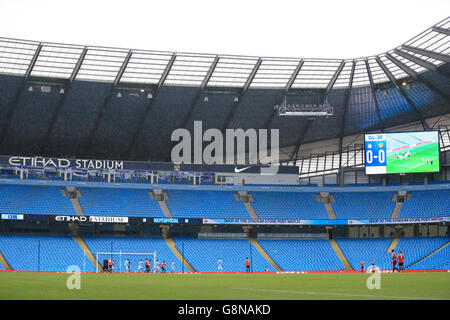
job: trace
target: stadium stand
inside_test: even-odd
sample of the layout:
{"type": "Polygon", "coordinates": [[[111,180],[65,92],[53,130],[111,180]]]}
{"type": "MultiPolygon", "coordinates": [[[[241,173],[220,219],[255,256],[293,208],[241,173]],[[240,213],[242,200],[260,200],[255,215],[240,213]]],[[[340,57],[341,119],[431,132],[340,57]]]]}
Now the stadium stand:
{"type": "Polygon", "coordinates": [[[448,216],[450,211],[450,190],[436,190],[432,191],[412,191],[411,199],[404,202],[401,209],[399,214],[399,218],[418,218],[429,217],[448,216]]]}
{"type": "MultiPolygon", "coordinates": [[[[84,237],[85,242],[95,257],[98,252],[112,252],[117,253],[121,252],[134,253],[151,253],[156,251],[156,257],[160,262],[165,261],[170,266],[173,260],[175,261],[176,271],[180,272],[182,268],[180,260],[175,255],[162,238],[145,238],[123,237],[84,237]]],[[[141,258],[144,262],[146,258],[153,258],[149,257],[134,255],[128,255],[124,254],[120,256],[115,255],[112,259],[116,261],[115,267],[116,271],[120,271],[121,264],[120,261],[123,261],[130,258],[132,271],[137,271],[139,261],[141,258]]],[[[99,256],[99,263],[103,265],[103,259],[108,258],[106,254],[99,256]]],[[[122,265],[122,271],[125,271],[123,264],[122,265]]],[[[185,273],[190,271],[185,268],[185,273]]]]}
{"type": "Polygon", "coordinates": [[[104,188],[81,188],[82,196],[78,199],[83,210],[86,215],[124,216],[134,217],[138,217],[143,215],[153,217],[164,217],[164,214],[156,199],[151,199],[147,191],[142,189],[126,189],[104,188]]]}
{"type": "Polygon", "coordinates": [[[393,239],[387,238],[380,238],[376,239],[336,239],[336,240],[348,261],[352,266],[354,270],[360,270],[360,265],[361,261],[364,261],[366,266],[370,265],[373,261],[381,269],[391,269],[390,259],[391,257],[386,251],[393,239]]]}
{"type": "Polygon", "coordinates": [[[335,192],[333,194],[336,200],[335,202],[331,202],[333,208],[336,215],[337,219],[369,219],[390,218],[395,206],[395,201],[392,201],[392,192],[335,192]]]}
{"type": "Polygon", "coordinates": [[[202,191],[180,190],[168,190],[169,197],[166,201],[167,206],[174,217],[223,218],[251,218],[243,203],[236,200],[234,197],[232,192],[222,191],[202,191]]]}
{"type": "MultiPolygon", "coordinates": [[[[426,237],[422,238],[400,238],[399,242],[396,247],[396,252],[401,251],[405,254],[405,266],[408,266],[417,261],[436,250],[450,240],[450,237],[426,237]]],[[[430,265],[423,261],[423,263],[418,263],[411,266],[411,269],[419,269],[421,265],[423,266],[430,265]]],[[[450,261],[448,258],[447,261],[450,261]]]]}
{"type": "Polygon", "coordinates": [[[84,253],[80,246],[69,236],[51,236],[29,235],[20,235],[4,234],[0,236],[0,250],[7,261],[14,270],[39,271],[66,271],[69,266],[76,265],[83,271],[84,262],[86,266],[86,271],[91,271],[94,267],[89,259],[85,258],[84,253]]]}
{"type": "Polygon", "coordinates": [[[281,268],[285,271],[304,270],[302,271],[321,270],[343,270],[344,266],[336,254],[328,240],[258,240],[264,249],[281,268]]]}
{"type": "MultiPolygon", "coordinates": [[[[0,238],[0,251],[13,270],[38,271],[66,271],[68,266],[77,265],[83,271],[95,271],[95,267],[79,245],[71,237],[63,236],[2,234],[0,238]]],[[[247,257],[251,258],[253,271],[276,271],[274,267],[262,256],[260,252],[245,239],[199,239],[191,237],[174,237],[175,244],[186,260],[198,272],[217,272],[217,259],[222,258],[224,272],[233,272],[246,271],[244,262],[247,257]]],[[[342,270],[344,266],[327,240],[259,240],[260,245],[283,271],[315,271],[342,270]]],[[[97,252],[106,252],[99,256],[100,263],[109,256],[107,252],[140,253],[148,253],[156,251],[158,259],[170,265],[175,260],[176,272],[189,272],[188,268],[182,266],[182,262],[173,252],[163,238],[107,237],[84,237],[85,242],[95,257],[97,252]]],[[[450,237],[401,238],[395,250],[397,254],[401,250],[405,255],[405,267],[411,270],[428,269],[447,269],[450,262],[450,245],[446,246],[434,253],[432,253],[450,241],[450,237]]],[[[387,250],[392,239],[388,238],[377,238],[375,239],[336,239],[339,246],[354,270],[360,270],[360,262],[364,261],[367,267],[373,262],[381,269],[391,270],[391,255],[387,250]]],[[[114,256],[116,271],[125,271],[123,261],[129,258],[132,262],[132,272],[137,271],[139,259],[145,260],[145,256],[123,254],[114,256]]],[[[6,269],[0,264],[0,270],[6,269]]]]}
{"type": "Polygon", "coordinates": [[[0,206],[2,213],[25,214],[38,214],[61,215],[76,215],[76,212],[69,198],[62,196],[61,187],[43,186],[6,185],[0,185],[0,206]]]}
{"type": "Polygon", "coordinates": [[[251,192],[255,200],[251,203],[259,218],[274,219],[327,219],[329,218],[326,210],[324,204],[316,200],[314,193],[307,192],[303,193],[295,192],[251,192]]]}
{"type": "Polygon", "coordinates": [[[439,251],[420,261],[410,267],[410,269],[414,270],[429,269],[449,269],[450,265],[450,246],[447,245],[446,247],[439,251]]]}
{"type": "Polygon", "coordinates": [[[245,239],[202,239],[182,237],[176,237],[175,242],[179,251],[184,253],[186,259],[197,271],[204,272],[213,272],[217,271],[217,260],[221,258],[224,272],[232,272],[245,271],[245,260],[247,257],[252,260],[252,265],[253,271],[264,271],[266,267],[271,271],[276,271],[267,260],[245,239]]]}

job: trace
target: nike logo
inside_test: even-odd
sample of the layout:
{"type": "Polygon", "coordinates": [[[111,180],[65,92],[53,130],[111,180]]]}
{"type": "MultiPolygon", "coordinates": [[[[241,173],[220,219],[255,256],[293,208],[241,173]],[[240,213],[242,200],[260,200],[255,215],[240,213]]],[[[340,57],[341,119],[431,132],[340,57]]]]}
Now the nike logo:
{"type": "Polygon", "coordinates": [[[236,166],[234,170],[235,173],[239,173],[251,167],[252,166],[247,166],[249,167],[245,167],[240,169],[239,170],[236,166]]]}

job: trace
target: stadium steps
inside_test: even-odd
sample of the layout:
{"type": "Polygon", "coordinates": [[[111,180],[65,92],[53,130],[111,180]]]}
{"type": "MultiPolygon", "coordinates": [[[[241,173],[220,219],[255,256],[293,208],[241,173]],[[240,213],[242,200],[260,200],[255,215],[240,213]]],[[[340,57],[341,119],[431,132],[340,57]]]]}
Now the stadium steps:
{"type": "Polygon", "coordinates": [[[159,199],[158,202],[161,208],[164,213],[165,217],[169,218],[173,218],[172,214],[171,214],[170,210],[167,205],[165,201],[165,200],[160,201],[159,199]]]}
{"type": "Polygon", "coordinates": [[[335,214],[334,210],[331,204],[332,203],[324,203],[326,210],[330,219],[337,219],[336,215],[335,214]]]}
{"type": "Polygon", "coordinates": [[[173,238],[165,237],[164,238],[167,244],[172,251],[177,257],[184,265],[187,268],[192,272],[196,272],[196,271],[190,264],[182,255],[176,246],[174,241],[173,238]]]}
{"type": "Polygon", "coordinates": [[[82,209],[80,204],[78,198],[74,199],[70,199],[75,210],[78,216],[85,216],[83,209],[82,209]]]}
{"type": "Polygon", "coordinates": [[[391,216],[391,219],[397,219],[399,215],[403,202],[396,202],[396,204],[394,208],[393,212],[391,216]]]}
{"type": "Polygon", "coordinates": [[[406,268],[410,268],[412,266],[425,259],[426,259],[436,253],[443,249],[448,245],[450,244],[450,241],[449,241],[443,245],[435,250],[431,252],[422,258],[414,262],[407,266],[406,267],[406,268]]]}
{"type": "Polygon", "coordinates": [[[81,195],[81,191],[79,190],[74,189],[73,191],[72,189],[70,194],[67,186],[65,189],[61,189],[62,195],[65,197],[69,198],[71,201],[72,205],[78,216],[85,216],[84,212],[79,202],[78,197],[82,196],[81,195]],[[75,196],[74,197],[74,192],[77,195],[75,196]]]}
{"type": "Polygon", "coordinates": [[[152,195],[152,191],[148,191],[148,193],[149,197],[153,200],[157,200],[166,218],[173,218],[173,216],[165,201],[165,199],[161,200],[160,200],[156,198],[152,195]]]}
{"type": "Polygon", "coordinates": [[[103,270],[102,269],[102,267],[96,260],[96,259],[89,248],[85,242],[81,237],[77,236],[72,236],[73,240],[78,243],[87,256],[93,264],[95,267],[96,265],[99,271],[103,270]]]}
{"type": "Polygon", "coordinates": [[[6,270],[13,270],[1,252],[0,250],[0,262],[3,266],[5,269],[6,270]]]}
{"type": "Polygon", "coordinates": [[[248,238],[248,240],[261,254],[277,271],[283,271],[281,267],[279,267],[277,263],[271,258],[257,240],[257,239],[252,238],[248,238]]]}
{"type": "Polygon", "coordinates": [[[329,239],[329,241],[335,252],[347,270],[354,270],[350,263],[348,261],[343,252],[336,241],[337,240],[331,239],[329,239]]]}
{"type": "Polygon", "coordinates": [[[331,194],[326,197],[323,197],[319,194],[318,194],[315,196],[317,201],[323,203],[327,212],[329,219],[333,219],[336,220],[337,218],[331,202],[335,202],[336,200],[333,194],[332,196],[331,194]]]}
{"type": "Polygon", "coordinates": [[[395,249],[400,239],[399,237],[394,237],[396,238],[393,238],[391,242],[386,251],[388,253],[389,253],[394,249],[395,249]]]}
{"type": "Polygon", "coordinates": [[[259,218],[256,213],[256,212],[250,202],[243,202],[247,210],[253,219],[259,219],[259,218]]]}

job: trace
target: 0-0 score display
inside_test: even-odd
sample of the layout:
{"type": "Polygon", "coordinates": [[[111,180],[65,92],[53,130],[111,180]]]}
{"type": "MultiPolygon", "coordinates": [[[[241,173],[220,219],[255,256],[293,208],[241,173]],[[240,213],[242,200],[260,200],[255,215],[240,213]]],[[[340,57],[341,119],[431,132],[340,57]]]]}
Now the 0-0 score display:
{"type": "Polygon", "coordinates": [[[372,135],[366,135],[366,142],[365,146],[366,156],[366,174],[386,174],[386,134],[374,134],[372,135]]]}
{"type": "Polygon", "coordinates": [[[365,162],[366,174],[383,174],[406,173],[418,173],[439,172],[440,167],[439,162],[439,143],[437,131],[423,131],[419,132],[386,133],[378,134],[365,134],[365,162]]]}

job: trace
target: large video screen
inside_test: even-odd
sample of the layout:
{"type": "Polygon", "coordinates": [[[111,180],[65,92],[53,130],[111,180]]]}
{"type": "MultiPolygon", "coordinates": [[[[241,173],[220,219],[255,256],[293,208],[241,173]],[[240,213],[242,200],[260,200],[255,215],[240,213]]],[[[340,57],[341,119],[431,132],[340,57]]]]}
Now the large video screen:
{"type": "Polygon", "coordinates": [[[418,173],[439,172],[440,168],[439,161],[439,146],[438,131],[426,131],[422,132],[385,133],[375,134],[365,134],[365,170],[366,174],[389,174],[412,173],[418,173]]]}

